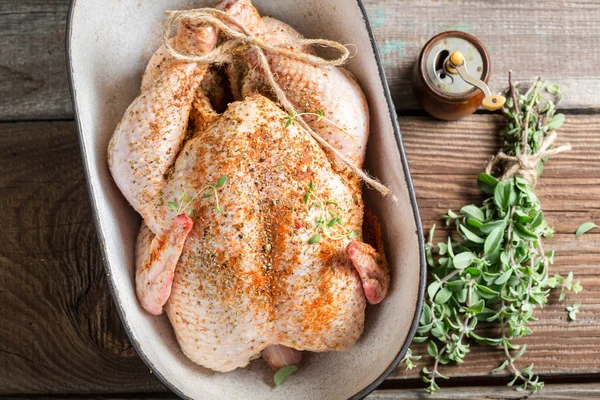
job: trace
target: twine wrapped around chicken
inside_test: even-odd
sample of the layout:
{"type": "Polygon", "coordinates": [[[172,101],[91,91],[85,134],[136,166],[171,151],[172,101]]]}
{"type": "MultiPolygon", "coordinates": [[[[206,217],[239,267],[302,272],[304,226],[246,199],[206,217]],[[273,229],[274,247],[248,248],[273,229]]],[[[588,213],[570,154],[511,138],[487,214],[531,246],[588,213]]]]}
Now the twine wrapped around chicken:
{"type": "Polygon", "coordinates": [[[502,180],[514,177],[520,177],[526,180],[530,185],[535,186],[539,177],[538,165],[549,157],[571,149],[571,145],[567,144],[551,148],[557,138],[557,134],[554,130],[560,127],[565,117],[561,114],[554,115],[555,109],[555,103],[550,100],[546,101],[544,107],[537,111],[533,108],[538,106],[542,88],[553,95],[561,95],[557,85],[546,84],[539,77],[524,95],[519,95],[512,82],[512,71],[509,71],[509,93],[511,97],[507,103],[504,110],[512,121],[505,131],[505,149],[501,151],[488,162],[485,172],[490,175],[497,166],[502,166],[502,175],[498,178],[502,180]],[[508,134],[514,131],[520,133],[520,137],[512,137],[508,134]],[[541,142],[534,145],[536,133],[541,142]]]}
{"type": "Polygon", "coordinates": [[[203,64],[220,64],[230,62],[248,52],[255,53],[260,67],[264,71],[266,80],[283,109],[295,117],[295,119],[321,146],[329,151],[345,164],[352,173],[361,179],[369,186],[378,191],[384,197],[390,192],[388,188],[357,166],[314,131],[299,114],[276,81],[270,68],[265,52],[277,54],[312,64],[316,66],[342,66],[351,55],[347,47],[337,42],[323,39],[301,39],[292,43],[284,43],[274,46],[255,36],[241,23],[223,11],[212,8],[201,8],[192,10],[174,11],[166,11],[168,19],[164,33],[163,41],[166,49],[175,59],[187,62],[195,62],[203,64]],[[203,54],[192,54],[180,51],[172,45],[172,31],[181,21],[186,21],[201,25],[209,26],[222,32],[228,39],[212,50],[203,54]],[[340,51],[340,56],[332,60],[327,60],[311,54],[289,50],[298,45],[312,45],[332,48],[340,51]]]}

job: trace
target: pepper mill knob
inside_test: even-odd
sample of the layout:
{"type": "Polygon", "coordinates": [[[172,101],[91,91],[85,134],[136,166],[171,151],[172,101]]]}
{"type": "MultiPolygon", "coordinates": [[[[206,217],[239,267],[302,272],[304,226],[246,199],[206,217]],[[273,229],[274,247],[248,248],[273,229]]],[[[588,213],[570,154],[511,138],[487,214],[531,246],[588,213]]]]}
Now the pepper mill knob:
{"type": "Polygon", "coordinates": [[[454,65],[458,66],[463,65],[463,64],[465,60],[463,53],[457,50],[451,54],[449,61],[454,65]]]}

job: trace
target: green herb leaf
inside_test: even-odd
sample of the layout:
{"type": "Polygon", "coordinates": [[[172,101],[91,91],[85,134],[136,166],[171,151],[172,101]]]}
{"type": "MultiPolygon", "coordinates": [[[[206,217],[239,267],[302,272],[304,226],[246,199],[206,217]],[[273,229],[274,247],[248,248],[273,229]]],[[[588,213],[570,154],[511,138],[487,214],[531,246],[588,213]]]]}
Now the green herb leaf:
{"type": "Polygon", "coordinates": [[[439,290],[435,297],[434,302],[437,304],[443,304],[447,302],[450,298],[452,295],[452,291],[445,287],[444,287],[440,290],[439,290]]]}
{"type": "Polygon", "coordinates": [[[538,211],[535,216],[529,225],[530,229],[534,230],[540,226],[541,226],[544,220],[544,214],[542,211],[538,211]]]}
{"type": "Polygon", "coordinates": [[[500,275],[494,282],[494,284],[498,285],[502,285],[508,281],[508,280],[511,276],[513,272],[511,268],[500,275]]]}
{"type": "Polygon", "coordinates": [[[283,384],[291,374],[298,370],[298,367],[294,365],[290,365],[281,368],[275,373],[274,378],[274,383],[276,387],[277,387],[283,384]]]}
{"type": "Polygon", "coordinates": [[[433,282],[428,286],[428,290],[427,288],[429,298],[433,300],[439,288],[440,287],[439,282],[433,282]]]}
{"type": "Polygon", "coordinates": [[[514,186],[513,179],[507,179],[499,182],[496,186],[494,192],[494,202],[498,208],[505,210],[511,205],[514,205],[516,202],[516,193],[514,190],[514,186]]]}
{"type": "Polygon", "coordinates": [[[501,372],[508,366],[509,362],[509,360],[505,360],[499,367],[492,370],[492,373],[497,373],[501,372]]]}
{"type": "Polygon", "coordinates": [[[485,216],[482,210],[474,205],[470,205],[463,207],[460,211],[466,218],[472,218],[481,222],[485,222],[485,216]]]}
{"type": "Polygon", "coordinates": [[[331,228],[332,227],[336,224],[341,224],[341,219],[338,217],[334,217],[327,223],[327,227],[331,228]]]}
{"type": "Polygon", "coordinates": [[[506,221],[504,220],[497,220],[495,221],[491,221],[483,224],[480,228],[481,232],[485,234],[489,234],[490,233],[495,229],[499,227],[501,227],[503,231],[506,229],[506,221]]]}
{"type": "Polygon", "coordinates": [[[485,286],[477,284],[476,287],[477,289],[483,293],[489,294],[497,296],[499,295],[499,292],[493,290],[485,286]]]}
{"type": "MultiPolygon", "coordinates": [[[[305,205],[308,202],[312,194],[311,192],[307,192],[304,196],[304,200],[303,198],[305,205]]],[[[314,203],[309,207],[309,210],[313,207],[314,203]]]]}
{"type": "Polygon", "coordinates": [[[469,310],[475,314],[477,314],[481,313],[484,309],[485,305],[485,301],[483,300],[479,300],[476,304],[470,307],[469,310]]]}
{"type": "Polygon", "coordinates": [[[285,128],[289,128],[291,125],[293,121],[293,117],[286,117],[285,120],[286,121],[285,128]]]}
{"type": "Polygon", "coordinates": [[[227,177],[226,175],[222,175],[218,180],[215,185],[217,187],[221,187],[226,183],[227,177]]]}
{"type": "Polygon", "coordinates": [[[435,358],[437,358],[438,354],[439,354],[437,346],[434,341],[429,341],[427,347],[427,348],[429,355],[435,358]]]}
{"type": "Polygon", "coordinates": [[[597,227],[599,226],[592,222],[588,222],[581,224],[577,229],[575,235],[577,237],[578,237],[586,233],[592,229],[595,228],[599,228],[597,227]]]}
{"type": "Polygon", "coordinates": [[[421,315],[420,321],[421,325],[426,325],[432,322],[432,317],[431,308],[426,302],[423,307],[423,311],[421,315]]]}
{"type": "Polygon", "coordinates": [[[360,232],[354,231],[350,231],[348,235],[348,238],[351,239],[355,239],[359,237],[360,237],[360,232]]]}
{"type": "Polygon", "coordinates": [[[203,199],[206,198],[213,196],[216,192],[216,191],[214,186],[211,186],[207,189],[209,189],[209,192],[204,193],[202,196],[203,199]]]}
{"type": "Polygon", "coordinates": [[[513,360],[516,360],[523,356],[523,355],[525,352],[527,347],[526,344],[523,344],[521,348],[515,356],[513,356],[513,360]]]}
{"type": "Polygon", "coordinates": [[[454,257],[454,254],[452,242],[450,237],[448,237],[447,248],[448,255],[452,258],[454,257]]]}
{"type": "Polygon", "coordinates": [[[505,232],[505,228],[502,226],[498,226],[491,232],[485,240],[484,247],[484,251],[487,255],[495,252],[499,250],[502,242],[503,236],[505,232]]]}
{"type": "Polygon", "coordinates": [[[309,244],[313,244],[317,243],[321,241],[321,234],[315,234],[310,238],[308,242],[309,244]]]}
{"type": "Polygon", "coordinates": [[[554,130],[558,129],[563,125],[565,120],[565,116],[562,114],[556,114],[553,118],[547,125],[547,126],[549,130],[554,130]]]}
{"type": "Polygon", "coordinates": [[[460,225],[460,229],[463,233],[467,239],[474,243],[477,243],[482,244],[486,241],[484,239],[478,236],[472,232],[463,225],[460,225]]]}
{"type": "Polygon", "coordinates": [[[168,202],[168,205],[170,209],[177,212],[179,208],[176,203],[172,202],[168,202]]]}
{"type": "Polygon", "coordinates": [[[460,293],[464,288],[466,284],[463,280],[458,279],[456,280],[447,282],[446,285],[452,292],[456,293],[460,293]]]}
{"type": "Polygon", "coordinates": [[[515,225],[514,223],[514,229],[515,231],[519,236],[520,237],[525,240],[537,240],[538,236],[534,233],[532,232],[521,224],[520,223],[516,223],[515,225]]]}
{"type": "Polygon", "coordinates": [[[464,252],[457,255],[453,258],[454,267],[458,269],[464,269],[468,267],[472,264],[474,257],[473,253],[469,252],[464,252]]]}
{"type": "Polygon", "coordinates": [[[499,181],[499,180],[492,176],[486,173],[480,173],[477,178],[478,180],[478,184],[480,188],[484,193],[489,195],[494,193],[494,190],[499,181]]]}

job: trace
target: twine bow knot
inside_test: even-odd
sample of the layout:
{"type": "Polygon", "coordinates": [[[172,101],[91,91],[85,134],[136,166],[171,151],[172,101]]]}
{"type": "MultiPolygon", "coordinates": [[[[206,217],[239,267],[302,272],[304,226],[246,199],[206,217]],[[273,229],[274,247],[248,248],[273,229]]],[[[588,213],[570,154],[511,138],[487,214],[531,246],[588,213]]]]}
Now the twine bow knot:
{"type": "Polygon", "coordinates": [[[176,11],[167,11],[168,21],[164,32],[163,41],[165,48],[175,59],[187,62],[195,62],[203,64],[219,64],[231,61],[235,57],[248,51],[256,53],[258,63],[264,72],[267,80],[279,103],[289,114],[294,115],[297,122],[324,148],[328,150],[340,160],[357,176],[384,196],[389,193],[389,189],[357,166],[350,160],[312,130],[296,110],[276,81],[270,68],[265,52],[277,54],[318,66],[338,66],[343,65],[350,55],[348,48],[338,42],[322,39],[300,39],[292,43],[285,43],[275,46],[254,35],[248,28],[223,11],[211,8],[200,8],[200,9],[176,11]],[[205,54],[192,54],[180,51],[172,46],[172,29],[182,21],[187,21],[211,27],[218,30],[228,37],[226,41],[205,54]],[[337,49],[340,53],[340,57],[330,60],[313,55],[293,50],[294,45],[313,45],[337,49]]]}
{"type": "MultiPolygon", "coordinates": [[[[556,132],[552,132],[543,140],[539,150],[532,154],[527,154],[524,148],[525,153],[518,156],[511,156],[501,151],[489,161],[486,167],[486,173],[490,174],[495,166],[499,163],[504,162],[504,171],[501,180],[508,179],[515,176],[520,177],[528,181],[532,186],[536,185],[538,178],[538,173],[537,166],[542,159],[566,151],[571,150],[571,145],[569,144],[550,149],[557,137],[556,132]]],[[[524,135],[526,135],[526,129],[524,129],[524,135]]]]}

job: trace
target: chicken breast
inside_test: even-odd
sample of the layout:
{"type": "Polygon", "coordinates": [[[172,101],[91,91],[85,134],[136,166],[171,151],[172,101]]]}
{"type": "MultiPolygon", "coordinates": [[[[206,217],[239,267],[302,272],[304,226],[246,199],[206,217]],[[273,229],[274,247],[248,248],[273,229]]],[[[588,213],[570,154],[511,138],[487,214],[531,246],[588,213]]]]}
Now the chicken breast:
{"type": "Polygon", "coordinates": [[[347,234],[339,239],[322,235],[319,242],[311,244],[310,239],[321,232],[316,221],[325,214],[331,219],[330,211],[340,216],[341,232],[360,231],[362,222],[362,200],[333,170],[325,154],[308,134],[295,124],[285,129],[285,113],[263,96],[254,96],[239,102],[233,103],[218,121],[205,132],[186,143],[175,166],[172,178],[159,200],[165,213],[174,213],[166,203],[176,202],[181,191],[190,197],[198,193],[211,193],[207,187],[226,175],[226,183],[209,197],[198,196],[189,206],[195,211],[194,226],[187,238],[179,263],[166,309],[184,353],[195,362],[218,371],[226,371],[244,366],[270,344],[280,344],[300,350],[322,351],[347,349],[362,333],[366,301],[359,276],[346,254],[345,249],[350,240],[347,234]],[[304,203],[311,183],[315,193],[304,203]],[[222,213],[215,209],[217,196],[222,213]],[[318,203],[317,198],[329,203],[318,203]]]}

